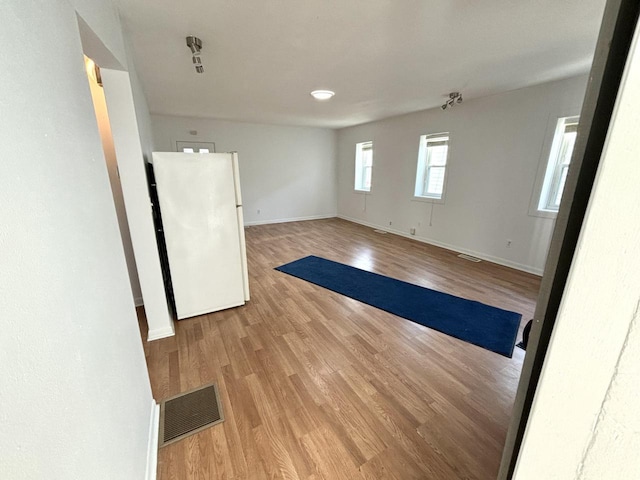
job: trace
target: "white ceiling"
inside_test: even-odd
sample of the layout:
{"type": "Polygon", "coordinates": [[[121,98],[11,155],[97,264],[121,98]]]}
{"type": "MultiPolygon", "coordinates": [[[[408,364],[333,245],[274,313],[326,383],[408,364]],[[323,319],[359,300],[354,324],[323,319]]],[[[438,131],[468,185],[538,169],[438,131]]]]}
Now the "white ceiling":
{"type": "Polygon", "coordinates": [[[255,122],[339,128],[441,105],[449,91],[462,91],[465,100],[588,72],[606,0],[179,0],[117,0],[131,42],[134,60],[152,113],[216,118],[255,122]],[[204,74],[196,74],[185,39],[188,34],[202,38],[204,74]],[[315,89],[333,89],[337,95],[328,102],[316,102],[308,93],[315,89]]]}

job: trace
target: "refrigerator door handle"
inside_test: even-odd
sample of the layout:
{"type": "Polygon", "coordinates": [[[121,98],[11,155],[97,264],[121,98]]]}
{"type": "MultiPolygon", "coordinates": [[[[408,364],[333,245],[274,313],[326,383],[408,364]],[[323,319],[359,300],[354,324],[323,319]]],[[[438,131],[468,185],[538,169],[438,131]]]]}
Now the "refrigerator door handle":
{"type": "Polygon", "coordinates": [[[244,297],[245,301],[249,301],[250,297],[247,260],[246,249],[244,226],[243,211],[242,206],[238,206],[236,212],[237,210],[237,215],[239,238],[241,254],[241,259],[243,278],[244,297]]]}
{"type": "Polygon", "coordinates": [[[240,182],[239,169],[238,152],[231,152],[233,169],[233,174],[235,187],[236,203],[238,207],[241,207],[242,205],[241,189],[240,182]]]}

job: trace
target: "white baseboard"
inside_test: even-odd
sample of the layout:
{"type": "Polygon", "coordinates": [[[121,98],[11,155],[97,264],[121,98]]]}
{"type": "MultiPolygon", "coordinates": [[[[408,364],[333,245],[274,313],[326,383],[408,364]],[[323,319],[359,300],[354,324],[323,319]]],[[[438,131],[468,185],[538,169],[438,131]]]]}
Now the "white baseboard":
{"type": "Polygon", "coordinates": [[[424,243],[451,250],[458,253],[462,253],[476,257],[481,259],[487,261],[539,276],[543,276],[543,270],[532,266],[522,264],[498,257],[460,247],[458,246],[437,241],[423,237],[408,234],[388,227],[375,224],[358,219],[342,215],[337,215],[337,217],[348,221],[370,227],[376,229],[383,230],[389,233],[397,235],[424,243]]]}
{"type": "Polygon", "coordinates": [[[158,444],[159,442],[158,434],[159,436],[159,428],[160,406],[152,399],[148,442],[147,461],[145,479],[148,480],[156,480],[157,476],[158,444]]]}
{"type": "Polygon", "coordinates": [[[175,330],[172,322],[172,325],[167,327],[157,329],[149,330],[147,337],[147,341],[151,341],[160,339],[170,337],[175,335],[175,330]]]}
{"type": "Polygon", "coordinates": [[[285,218],[269,220],[264,220],[245,222],[244,225],[249,226],[271,224],[283,223],[301,221],[313,220],[334,218],[338,215],[335,214],[328,214],[324,215],[318,215],[302,217],[285,218]]]}

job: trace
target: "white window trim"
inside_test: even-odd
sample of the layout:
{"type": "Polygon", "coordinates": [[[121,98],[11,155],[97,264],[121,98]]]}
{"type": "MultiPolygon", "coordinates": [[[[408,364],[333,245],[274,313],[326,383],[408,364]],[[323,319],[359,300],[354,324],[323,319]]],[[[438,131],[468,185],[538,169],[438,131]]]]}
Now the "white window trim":
{"type": "Polygon", "coordinates": [[[412,188],[413,194],[411,200],[418,202],[444,204],[445,200],[450,167],[451,151],[451,132],[437,132],[439,133],[425,134],[421,135],[419,141],[419,146],[415,174],[412,188]],[[416,186],[419,177],[424,177],[423,168],[426,168],[426,165],[422,166],[420,161],[424,156],[426,164],[426,140],[436,140],[439,136],[448,138],[448,144],[445,168],[442,193],[440,197],[425,195],[416,195],[416,186]]]}
{"type": "Polygon", "coordinates": [[[528,214],[535,217],[555,219],[557,216],[557,211],[552,210],[540,209],[539,205],[543,191],[547,174],[547,168],[552,150],[554,146],[554,142],[558,128],[558,121],[563,118],[579,117],[580,113],[578,107],[573,109],[556,112],[552,112],[548,117],[545,138],[539,159],[536,177],[530,201],[529,210],[528,214]]]}
{"type": "Polygon", "coordinates": [[[177,152],[183,152],[185,147],[188,148],[193,148],[193,146],[198,145],[198,150],[191,153],[204,153],[199,151],[199,150],[205,146],[209,149],[209,153],[216,153],[215,142],[204,141],[198,140],[175,140],[174,143],[177,152]]]}
{"type": "Polygon", "coordinates": [[[373,189],[373,148],[374,143],[373,140],[364,140],[366,141],[357,142],[355,146],[354,166],[353,173],[354,171],[353,189],[354,193],[362,194],[366,195],[370,195],[373,189]],[[369,189],[361,189],[355,187],[357,178],[356,171],[358,165],[359,159],[358,157],[360,153],[360,145],[368,144],[366,143],[371,143],[372,157],[372,178],[371,185],[369,189]]]}

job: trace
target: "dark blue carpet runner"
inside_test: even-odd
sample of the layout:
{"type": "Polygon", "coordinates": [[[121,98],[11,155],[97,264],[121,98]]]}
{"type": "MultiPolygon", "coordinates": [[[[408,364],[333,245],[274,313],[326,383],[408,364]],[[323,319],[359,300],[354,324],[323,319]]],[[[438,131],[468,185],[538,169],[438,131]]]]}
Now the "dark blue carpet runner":
{"type": "Polygon", "coordinates": [[[501,309],[426,288],[315,256],[309,256],[276,268],[278,270],[352,298],[459,339],[508,357],[512,355],[520,320],[521,314],[501,309]]]}

